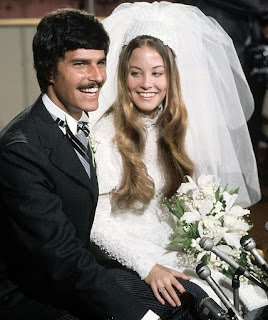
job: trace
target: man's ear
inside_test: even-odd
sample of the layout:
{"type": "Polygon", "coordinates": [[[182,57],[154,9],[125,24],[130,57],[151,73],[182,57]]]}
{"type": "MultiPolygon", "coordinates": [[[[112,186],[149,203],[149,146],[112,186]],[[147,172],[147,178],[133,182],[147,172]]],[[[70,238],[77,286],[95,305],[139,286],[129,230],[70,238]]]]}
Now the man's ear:
{"type": "Polygon", "coordinates": [[[48,84],[53,84],[54,82],[54,77],[53,72],[49,72],[46,76],[46,80],[50,83],[48,84]]]}

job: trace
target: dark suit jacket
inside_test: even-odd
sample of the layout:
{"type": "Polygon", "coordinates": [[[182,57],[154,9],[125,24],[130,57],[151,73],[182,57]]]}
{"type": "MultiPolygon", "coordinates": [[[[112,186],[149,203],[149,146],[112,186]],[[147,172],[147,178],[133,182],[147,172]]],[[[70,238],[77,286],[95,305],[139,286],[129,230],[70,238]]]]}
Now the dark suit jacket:
{"type": "Polygon", "coordinates": [[[95,319],[97,314],[112,316],[116,319],[141,319],[148,309],[120,287],[107,271],[96,263],[94,257],[87,249],[87,244],[97,202],[98,188],[94,169],[92,168],[92,178],[89,179],[68,138],[63,134],[47,111],[40,96],[35,104],[20,114],[0,133],[0,243],[2,266],[2,279],[0,283],[0,295],[12,290],[19,291],[26,295],[54,305],[70,309],[74,312],[78,311],[95,319]]]}

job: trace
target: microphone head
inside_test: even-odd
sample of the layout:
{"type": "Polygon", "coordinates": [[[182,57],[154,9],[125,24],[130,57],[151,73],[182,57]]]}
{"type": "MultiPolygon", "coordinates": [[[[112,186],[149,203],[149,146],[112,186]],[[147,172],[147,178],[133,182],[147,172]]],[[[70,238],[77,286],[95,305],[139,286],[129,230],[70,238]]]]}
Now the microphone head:
{"type": "Polygon", "coordinates": [[[206,264],[202,263],[201,263],[196,266],[196,272],[199,277],[203,280],[206,280],[211,274],[211,272],[209,268],[206,264]]]}
{"type": "Polygon", "coordinates": [[[265,230],[268,231],[268,220],[265,225],[265,230]]]}
{"type": "Polygon", "coordinates": [[[208,319],[213,320],[226,320],[228,315],[227,316],[227,312],[220,307],[212,298],[208,297],[202,299],[200,303],[199,307],[201,311],[208,319]]]}
{"type": "Polygon", "coordinates": [[[254,240],[248,235],[243,236],[240,240],[240,243],[243,248],[247,251],[251,251],[252,249],[256,248],[256,244],[254,240]]]}
{"type": "Polygon", "coordinates": [[[201,238],[199,242],[200,247],[207,251],[211,251],[211,250],[214,246],[214,244],[212,240],[208,237],[205,236],[201,238]]]}

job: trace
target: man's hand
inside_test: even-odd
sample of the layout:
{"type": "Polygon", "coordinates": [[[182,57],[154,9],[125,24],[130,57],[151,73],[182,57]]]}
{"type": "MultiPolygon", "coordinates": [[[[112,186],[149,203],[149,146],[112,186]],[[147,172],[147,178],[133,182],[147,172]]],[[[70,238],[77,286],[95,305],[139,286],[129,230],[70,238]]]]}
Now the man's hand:
{"type": "Polygon", "coordinates": [[[151,270],[148,275],[144,280],[151,288],[157,300],[163,305],[165,304],[165,300],[173,307],[182,305],[179,298],[174,289],[175,288],[181,293],[186,292],[183,286],[179,282],[176,278],[180,278],[186,280],[191,279],[186,275],[169,268],[156,264],[151,270]]]}

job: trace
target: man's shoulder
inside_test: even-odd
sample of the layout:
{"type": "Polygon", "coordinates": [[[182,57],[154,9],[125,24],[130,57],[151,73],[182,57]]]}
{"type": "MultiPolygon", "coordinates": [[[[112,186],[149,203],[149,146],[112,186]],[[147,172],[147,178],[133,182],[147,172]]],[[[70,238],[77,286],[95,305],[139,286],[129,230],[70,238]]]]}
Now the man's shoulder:
{"type": "Polygon", "coordinates": [[[32,129],[30,128],[34,128],[33,120],[31,115],[32,111],[33,108],[36,103],[23,110],[23,111],[19,114],[12,120],[1,130],[0,135],[0,148],[2,149],[11,144],[19,142],[25,143],[29,142],[28,141],[32,134],[33,136],[32,129]]]}

